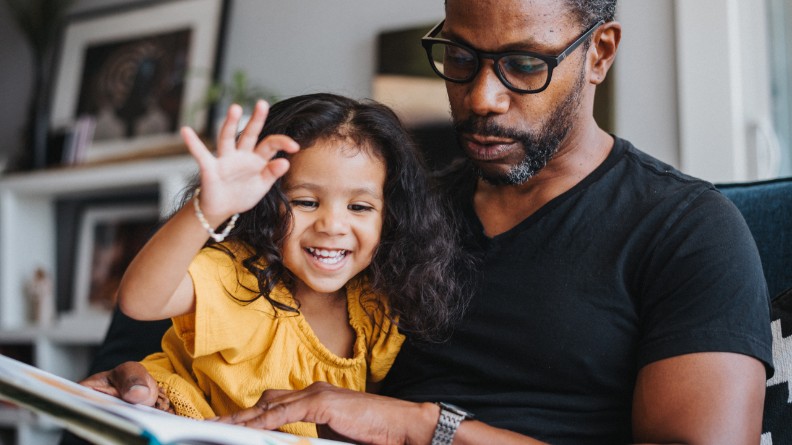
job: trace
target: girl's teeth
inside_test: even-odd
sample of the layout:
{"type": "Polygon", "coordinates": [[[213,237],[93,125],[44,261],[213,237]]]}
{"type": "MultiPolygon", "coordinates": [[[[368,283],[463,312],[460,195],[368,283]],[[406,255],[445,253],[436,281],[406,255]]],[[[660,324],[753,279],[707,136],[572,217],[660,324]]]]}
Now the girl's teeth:
{"type": "Polygon", "coordinates": [[[346,254],[346,250],[334,250],[318,249],[310,247],[306,249],[320,261],[326,264],[334,264],[340,261],[346,254]]]}

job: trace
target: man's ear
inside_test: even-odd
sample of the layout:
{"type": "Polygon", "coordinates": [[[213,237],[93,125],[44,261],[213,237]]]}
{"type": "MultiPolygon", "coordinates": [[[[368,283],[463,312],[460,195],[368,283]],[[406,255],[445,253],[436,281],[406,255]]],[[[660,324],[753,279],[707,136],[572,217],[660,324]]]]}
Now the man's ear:
{"type": "Polygon", "coordinates": [[[590,70],[589,77],[590,82],[597,85],[603,82],[615,58],[621,38],[621,24],[615,21],[611,21],[603,24],[594,34],[588,54],[590,70]]]}

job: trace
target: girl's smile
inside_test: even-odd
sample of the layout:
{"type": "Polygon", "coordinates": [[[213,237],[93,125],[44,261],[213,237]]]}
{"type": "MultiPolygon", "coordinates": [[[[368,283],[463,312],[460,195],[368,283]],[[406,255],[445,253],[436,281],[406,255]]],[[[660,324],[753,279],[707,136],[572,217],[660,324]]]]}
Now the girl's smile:
{"type": "Polygon", "coordinates": [[[339,265],[346,256],[349,251],[347,250],[324,249],[320,248],[309,247],[304,250],[319,262],[324,265],[332,267],[339,265]]]}

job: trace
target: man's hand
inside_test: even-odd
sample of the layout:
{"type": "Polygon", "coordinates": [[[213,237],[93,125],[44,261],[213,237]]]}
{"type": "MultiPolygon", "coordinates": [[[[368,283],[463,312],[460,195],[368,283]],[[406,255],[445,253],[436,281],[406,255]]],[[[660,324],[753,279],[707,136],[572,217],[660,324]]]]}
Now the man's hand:
{"type": "Polygon", "coordinates": [[[121,399],[131,403],[140,404],[154,407],[157,403],[159,391],[155,380],[139,362],[130,361],[122,364],[109,371],[100,372],[89,377],[79,383],[95,390],[121,399]]]}
{"type": "Polygon", "coordinates": [[[229,416],[219,417],[216,421],[270,430],[292,422],[303,421],[316,423],[322,433],[322,424],[337,434],[332,437],[364,443],[388,444],[393,443],[430,443],[439,415],[439,407],[430,403],[419,404],[376,395],[339,388],[323,382],[317,382],[300,391],[282,390],[267,390],[253,407],[229,416]]]}

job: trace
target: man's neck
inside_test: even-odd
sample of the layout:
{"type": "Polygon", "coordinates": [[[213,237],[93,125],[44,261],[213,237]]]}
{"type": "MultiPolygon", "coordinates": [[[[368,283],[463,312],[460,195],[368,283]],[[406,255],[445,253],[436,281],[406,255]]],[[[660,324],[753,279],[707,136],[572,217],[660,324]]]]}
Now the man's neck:
{"type": "Polygon", "coordinates": [[[494,185],[479,178],[474,195],[474,208],[484,228],[485,234],[491,237],[506,232],[524,220],[555,198],[574,187],[595,170],[607,157],[613,146],[613,138],[594,124],[584,133],[570,134],[556,155],[537,175],[522,184],[514,185],[494,185]]]}

